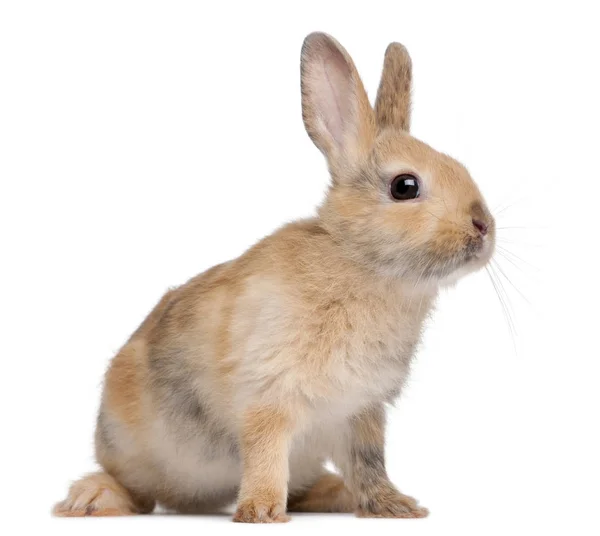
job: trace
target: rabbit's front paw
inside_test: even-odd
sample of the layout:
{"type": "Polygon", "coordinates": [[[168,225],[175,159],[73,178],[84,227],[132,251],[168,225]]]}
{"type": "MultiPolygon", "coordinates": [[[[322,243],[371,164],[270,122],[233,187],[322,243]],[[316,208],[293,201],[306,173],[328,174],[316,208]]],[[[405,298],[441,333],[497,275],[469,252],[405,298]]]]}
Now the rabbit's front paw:
{"type": "Polygon", "coordinates": [[[290,517],[285,513],[285,504],[272,501],[255,500],[250,499],[242,501],[238,504],[236,512],[233,519],[234,522],[247,523],[284,523],[290,521],[290,517]]]}

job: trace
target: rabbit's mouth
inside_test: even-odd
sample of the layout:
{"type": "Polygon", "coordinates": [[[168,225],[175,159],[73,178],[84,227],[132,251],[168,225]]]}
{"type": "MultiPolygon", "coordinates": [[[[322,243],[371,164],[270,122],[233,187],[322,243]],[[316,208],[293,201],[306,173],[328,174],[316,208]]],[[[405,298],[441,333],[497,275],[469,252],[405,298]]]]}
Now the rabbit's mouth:
{"type": "Polygon", "coordinates": [[[462,248],[450,255],[450,258],[436,258],[435,267],[432,266],[431,275],[436,277],[440,286],[446,286],[455,284],[461,278],[484,267],[490,260],[493,253],[495,242],[492,236],[480,238],[467,238],[462,248]]]}
{"type": "Polygon", "coordinates": [[[477,270],[485,266],[490,260],[493,254],[495,243],[493,236],[488,236],[484,237],[477,237],[476,239],[468,238],[464,253],[463,265],[467,268],[471,268],[470,272],[477,270]]]}
{"type": "Polygon", "coordinates": [[[485,262],[488,262],[493,251],[493,239],[479,236],[475,238],[469,237],[467,240],[465,250],[465,262],[469,263],[470,262],[485,260],[485,262]]]}
{"type": "Polygon", "coordinates": [[[485,258],[475,255],[470,255],[464,259],[462,263],[457,266],[454,270],[438,278],[438,285],[442,287],[454,286],[457,282],[465,276],[482,268],[489,262],[489,258],[485,258]]]}

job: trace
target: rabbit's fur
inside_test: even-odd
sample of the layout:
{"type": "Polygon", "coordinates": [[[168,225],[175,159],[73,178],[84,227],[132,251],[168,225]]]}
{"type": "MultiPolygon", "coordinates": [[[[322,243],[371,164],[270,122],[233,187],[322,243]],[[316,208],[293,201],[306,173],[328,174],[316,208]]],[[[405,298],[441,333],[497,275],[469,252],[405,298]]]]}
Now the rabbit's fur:
{"type": "Polygon", "coordinates": [[[332,37],[317,32],[306,37],[301,60],[303,116],[308,134],[326,157],[332,177],[331,187],[316,217],[286,225],[235,260],[214,267],[167,293],[112,361],[106,377],[96,434],[96,455],[103,470],[74,483],[66,500],[55,507],[58,515],[108,515],[150,512],[156,503],[183,512],[212,511],[237,500],[236,522],[286,522],[286,510],[351,512],[374,517],[424,517],[428,511],[397,490],[387,477],[384,460],[384,405],[399,395],[421,335],[423,323],[433,306],[439,287],[487,264],[494,248],[494,222],[480,193],[463,165],[408,135],[410,107],[411,63],[407,51],[399,44],[389,45],[374,111],[349,55],[332,37]],[[421,195],[416,200],[396,201],[390,195],[390,181],[403,172],[419,176],[421,195]],[[332,460],[342,476],[325,472],[325,461],[332,460]],[[484,224],[487,232],[480,231],[473,222],[484,224]]]}

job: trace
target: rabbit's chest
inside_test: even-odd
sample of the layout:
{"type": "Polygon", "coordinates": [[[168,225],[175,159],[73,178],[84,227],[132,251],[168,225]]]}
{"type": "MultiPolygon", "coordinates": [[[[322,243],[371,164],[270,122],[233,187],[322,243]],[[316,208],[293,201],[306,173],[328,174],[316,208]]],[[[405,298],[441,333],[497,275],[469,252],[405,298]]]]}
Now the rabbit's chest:
{"type": "Polygon", "coordinates": [[[388,400],[394,398],[399,392],[409,373],[410,365],[418,339],[417,335],[409,334],[402,336],[395,334],[389,336],[389,340],[364,336],[359,342],[357,334],[351,334],[347,343],[340,350],[344,356],[332,360],[330,371],[335,386],[331,402],[341,404],[343,408],[351,408],[367,405],[374,401],[388,400]]]}
{"type": "Polygon", "coordinates": [[[422,324],[429,307],[429,300],[411,299],[408,307],[406,295],[392,292],[368,295],[327,294],[326,290],[318,301],[300,302],[284,293],[264,292],[266,281],[257,281],[242,313],[235,319],[232,343],[240,393],[250,392],[266,401],[292,397],[299,403],[314,409],[319,418],[329,414],[337,418],[354,414],[362,408],[374,402],[391,400],[400,392],[409,372],[410,363],[420,338],[422,324]],[[257,301],[251,300],[252,296],[260,296],[257,301]],[[251,304],[252,315],[247,314],[251,304]]]}
{"type": "Polygon", "coordinates": [[[318,340],[318,331],[314,332],[315,342],[308,347],[315,347],[316,352],[307,352],[312,358],[313,363],[319,362],[321,366],[313,367],[312,371],[318,370],[319,374],[306,383],[308,389],[316,394],[323,410],[336,415],[353,414],[361,408],[376,401],[390,400],[397,396],[409,373],[410,364],[420,338],[422,319],[409,315],[399,307],[387,303],[380,310],[361,307],[340,309],[338,318],[332,315],[328,320],[337,328],[344,324],[344,329],[330,330],[337,336],[326,337],[328,326],[321,330],[321,341],[318,340]]]}

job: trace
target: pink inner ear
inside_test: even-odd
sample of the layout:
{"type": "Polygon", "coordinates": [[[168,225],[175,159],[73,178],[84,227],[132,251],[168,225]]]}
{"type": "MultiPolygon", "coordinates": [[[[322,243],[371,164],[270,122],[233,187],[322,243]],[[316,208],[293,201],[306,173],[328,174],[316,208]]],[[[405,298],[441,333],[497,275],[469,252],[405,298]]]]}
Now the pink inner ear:
{"type": "Polygon", "coordinates": [[[323,56],[321,61],[316,64],[313,79],[314,102],[325,128],[339,149],[344,143],[344,130],[351,117],[350,93],[351,73],[346,61],[339,51],[328,51],[323,56]]]}

